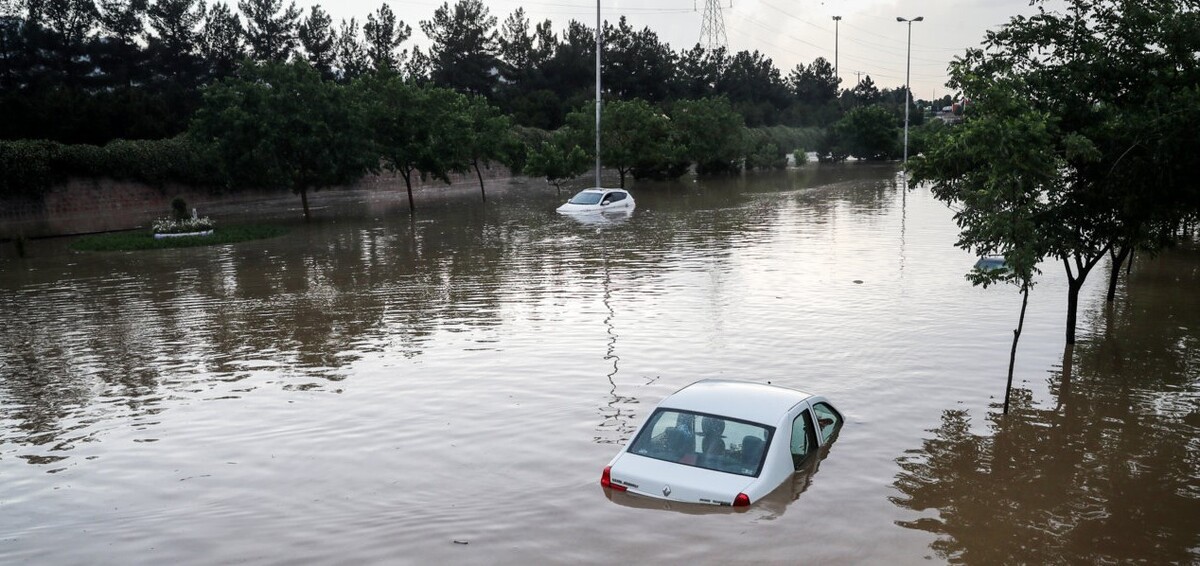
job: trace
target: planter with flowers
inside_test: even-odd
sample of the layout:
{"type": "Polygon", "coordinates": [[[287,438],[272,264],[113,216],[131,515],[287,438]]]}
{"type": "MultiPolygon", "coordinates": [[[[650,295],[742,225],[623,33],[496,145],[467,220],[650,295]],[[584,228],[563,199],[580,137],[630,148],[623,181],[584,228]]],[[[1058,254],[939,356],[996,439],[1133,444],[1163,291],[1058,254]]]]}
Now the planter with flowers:
{"type": "Polygon", "coordinates": [[[214,223],[209,217],[199,217],[195,209],[188,215],[186,202],[181,198],[176,197],[172,202],[172,216],[156,219],[153,224],[153,234],[155,239],[195,236],[208,236],[213,233],[214,223]]]}

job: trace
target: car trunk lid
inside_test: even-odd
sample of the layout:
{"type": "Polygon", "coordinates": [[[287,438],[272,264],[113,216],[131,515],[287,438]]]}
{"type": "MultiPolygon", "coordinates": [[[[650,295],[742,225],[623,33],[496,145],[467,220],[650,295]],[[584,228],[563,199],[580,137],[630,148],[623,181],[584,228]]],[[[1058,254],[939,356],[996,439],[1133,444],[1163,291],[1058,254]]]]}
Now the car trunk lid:
{"type": "Polygon", "coordinates": [[[736,496],[756,478],[721,472],[626,453],[613,464],[611,471],[612,482],[625,487],[630,492],[660,499],[675,501],[716,505],[732,505],[736,496]]]}

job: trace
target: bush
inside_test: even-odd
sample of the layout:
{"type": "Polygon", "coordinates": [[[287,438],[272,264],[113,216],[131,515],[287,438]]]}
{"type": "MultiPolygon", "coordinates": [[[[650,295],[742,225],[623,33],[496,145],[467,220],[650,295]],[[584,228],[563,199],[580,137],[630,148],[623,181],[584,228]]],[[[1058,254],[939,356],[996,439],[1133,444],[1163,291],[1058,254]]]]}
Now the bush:
{"type": "Polygon", "coordinates": [[[181,136],[175,138],[156,140],[116,140],[104,146],[81,144],[68,145],[46,140],[26,140],[0,141],[0,171],[4,172],[0,179],[0,197],[38,197],[51,187],[71,176],[137,181],[155,185],[172,182],[196,186],[212,186],[221,178],[219,166],[208,151],[181,136]]]}
{"type": "Polygon", "coordinates": [[[44,140],[25,140],[5,141],[0,141],[0,198],[29,197],[39,196],[52,185],[64,179],[57,165],[61,158],[62,144],[44,140]]]}
{"type": "Polygon", "coordinates": [[[803,148],[799,148],[793,151],[793,161],[795,166],[800,166],[806,164],[808,159],[807,153],[803,148]]]}

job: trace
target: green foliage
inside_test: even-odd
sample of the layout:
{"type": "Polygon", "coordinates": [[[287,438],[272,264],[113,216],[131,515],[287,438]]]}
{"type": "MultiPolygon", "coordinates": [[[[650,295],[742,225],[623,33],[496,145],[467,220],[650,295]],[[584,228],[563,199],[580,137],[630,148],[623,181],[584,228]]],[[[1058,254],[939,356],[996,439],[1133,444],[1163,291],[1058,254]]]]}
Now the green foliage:
{"type": "Polygon", "coordinates": [[[705,99],[676,101],[669,110],[673,126],[673,136],[679,149],[681,157],[696,164],[698,173],[718,173],[738,170],[744,151],[744,141],[746,133],[742,116],[735,112],[727,98],[706,98],[705,99]]]}
{"type": "Polygon", "coordinates": [[[816,145],[820,137],[820,129],[813,127],[800,128],[783,126],[772,126],[748,129],[746,138],[747,144],[745,151],[747,168],[754,169],[781,169],[787,166],[787,154],[799,148],[816,145]]]}
{"type": "Polygon", "coordinates": [[[1009,281],[1022,285],[1031,285],[1038,262],[1055,247],[1056,223],[1062,219],[1061,183],[1057,172],[1063,164],[1054,154],[1050,120],[1001,84],[975,94],[978,106],[971,118],[959,126],[931,131],[926,152],[909,160],[914,183],[929,182],[934,195],[956,209],[954,219],[962,230],[957,245],[980,256],[1004,255],[1007,270],[974,270],[967,276],[973,283],[986,286],[998,281],[1009,281]]]}
{"type": "Polygon", "coordinates": [[[930,181],[946,201],[966,205],[961,214],[965,244],[989,247],[988,226],[1017,226],[1024,244],[999,251],[1029,253],[1031,262],[1050,256],[1061,260],[1068,276],[1067,343],[1073,343],[1079,291],[1091,270],[1111,250],[1158,249],[1174,239],[1174,227],[1196,209],[1200,160],[1195,149],[1200,77],[1194,54],[1200,50],[1200,35],[1195,33],[1200,14],[1195,3],[1170,0],[1069,0],[1067,10],[1016,18],[987,36],[983,49],[971,49],[951,65],[951,84],[970,99],[962,125],[934,138],[926,159],[912,167],[918,177],[930,181]],[[1010,203],[1009,208],[978,198],[1010,203]]]}
{"type": "Polygon", "coordinates": [[[793,164],[796,166],[800,166],[806,164],[808,160],[807,152],[802,148],[799,148],[793,151],[793,164]]]}
{"type": "Polygon", "coordinates": [[[432,65],[431,76],[436,83],[463,92],[491,97],[497,81],[493,71],[500,66],[498,36],[495,29],[497,20],[480,0],[458,0],[452,7],[446,2],[436,9],[432,19],[420,22],[420,27],[430,39],[429,56],[432,65]]]}
{"type": "MultiPolygon", "coordinates": [[[[467,165],[473,167],[478,175],[480,165],[489,166],[492,161],[504,160],[513,150],[511,119],[503,115],[484,98],[479,96],[467,97],[467,104],[463,110],[467,122],[462,143],[457,146],[462,154],[460,166],[467,165]]],[[[481,175],[480,176],[481,192],[483,189],[481,175]]]]}
{"type": "Polygon", "coordinates": [[[137,181],[155,185],[172,182],[197,186],[210,186],[218,166],[208,154],[184,137],[161,140],[116,140],[102,147],[91,145],[67,145],[45,140],[32,140],[0,141],[0,169],[5,173],[0,178],[0,196],[37,197],[52,186],[72,176],[137,181]]]}
{"type": "Polygon", "coordinates": [[[909,135],[909,152],[910,156],[916,156],[929,150],[940,136],[946,135],[951,127],[943,121],[939,119],[932,119],[919,126],[910,126],[909,135]]]}
{"type": "Polygon", "coordinates": [[[16,141],[0,141],[0,171],[4,171],[0,178],[0,197],[35,197],[63,178],[63,174],[57,165],[61,162],[62,144],[43,140],[18,140],[16,141]]]}
{"type": "Polygon", "coordinates": [[[901,133],[897,119],[889,110],[877,105],[852,108],[831,128],[830,133],[822,145],[822,156],[828,155],[833,157],[832,161],[838,161],[837,156],[851,156],[859,159],[874,160],[896,159],[901,153],[902,149],[900,138],[901,133]]]}
{"type": "MultiPolygon", "coordinates": [[[[625,178],[636,167],[666,162],[676,154],[671,137],[671,120],[645,101],[639,99],[630,101],[611,101],[604,106],[601,117],[601,153],[604,166],[617,169],[621,178],[621,187],[625,186],[625,178]]],[[[595,105],[587,105],[570,114],[567,120],[571,130],[577,134],[575,144],[586,147],[591,146],[595,136],[595,105]]]]}
{"type": "Polygon", "coordinates": [[[559,132],[549,141],[543,141],[529,152],[528,159],[525,170],[528,175],[544,177],[548,183],[554,185],[559,191],[563,182],[575,178],[588,170],[591,160],[585,151],[577,145],[572,144],[569,140],[575,136],[568,132],[559,132]]]}
{"type": "Polygon", "coordinates": [[[322,81],[318,73],[304,62],[248,64],[239,73],[206,89],[203,107],[193,121],[189,135],[197,143],[210,148],[221,161],[229,183],[233,185],[289,189],[301,196],[308,217],[307,191],[353,182],[363,174],[368,158],[362,112],[341,86],[322,81]]]}
{"type": "MultiPolygon", "coordinates": [[[[449,183],[449,172],[466,170],[472,160],[468,150],[475,143],[472,132],[472,115],[468,98],[449,89],[430,86],[418,86],[404,81],[397,75],[382,74],[364,77],[352,84],[355,98],[363,108],[368,126],[369,154],[374,169],[382,168],[401,174],[405,180],[411,210],[416,209],[411,189],[414,175],[429,176],[449,183]]],[[[479,116],[485,116],[489,111],[481,108],[479,116]]]]}
{"type": "Polygon", "coordinates": [[[141,230],[85,236],[78,239],[71,243],[70,248],[79,251],[127,251],[178,248],[231,244],[247,241],[276,237],[287,233],[287,229],[279,226],[261,225],[224,226],[207,236],[190,236],[156,239],[150,231],[141,230]]]}

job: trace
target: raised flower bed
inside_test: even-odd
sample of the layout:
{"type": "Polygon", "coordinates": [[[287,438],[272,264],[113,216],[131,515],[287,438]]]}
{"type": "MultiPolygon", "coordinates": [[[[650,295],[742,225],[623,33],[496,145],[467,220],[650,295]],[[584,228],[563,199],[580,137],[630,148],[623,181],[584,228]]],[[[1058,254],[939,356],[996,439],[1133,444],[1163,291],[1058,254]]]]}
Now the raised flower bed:
{"type": "Polygon", "coordinates": [[[214,222],[208,217],[194,217],[182,219],[164,218],[157,219],[153,224],[153,234],[156,239],[195,236],[207,236],[212,235],[214,228],[214,222]]]}

